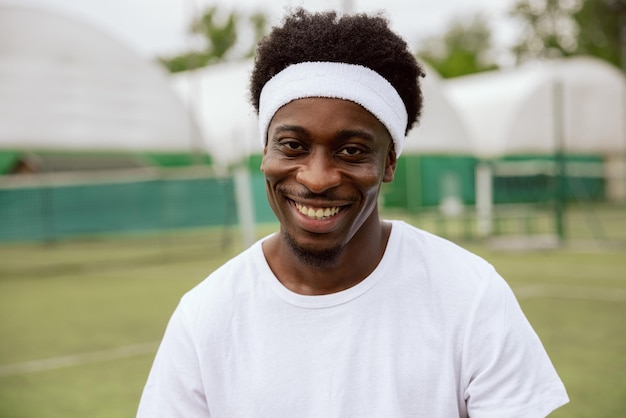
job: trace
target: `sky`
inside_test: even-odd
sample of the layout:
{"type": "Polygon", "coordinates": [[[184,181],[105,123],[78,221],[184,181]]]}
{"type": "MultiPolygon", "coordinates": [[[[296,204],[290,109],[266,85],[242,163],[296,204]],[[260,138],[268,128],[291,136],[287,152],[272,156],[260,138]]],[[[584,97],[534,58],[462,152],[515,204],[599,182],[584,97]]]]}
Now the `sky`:
{"type": "Polygon", "coordinates": [[[286,7],[301,6],[315,11],[331,9],[370,12],[383,11],[390,20],[392,28],[402,35],[411,47],[415,47],[420,39],[441,34],[452,19],[465,18],[477,13],[485,15],[492,24],[496,46],[503,49],[511,43],[519,29],[507,16],[507,12],[516,0],[0,0],[0,5],[5,4],[39,8],[60,13],[83,20],[116,37],[141,54],[150,57],[174,54],[189,49],[193,42],[187,32],[191,16],[196,15],[207,6],[215,5],[224,10],[238,10],[244,12],[263,11],[270,19],[270,24],[278,24],[286,7]]]}

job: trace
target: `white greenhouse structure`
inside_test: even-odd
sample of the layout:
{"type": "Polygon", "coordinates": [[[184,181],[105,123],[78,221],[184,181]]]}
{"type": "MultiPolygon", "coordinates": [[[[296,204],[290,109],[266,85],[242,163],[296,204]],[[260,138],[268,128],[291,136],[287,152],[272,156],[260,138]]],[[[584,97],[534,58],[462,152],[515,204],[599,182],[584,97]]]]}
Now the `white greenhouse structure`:
{"type": "Polygon", "coordinates": [[[626,84],[624,76],[617,68],[601,60],[588,57],[576,57],[558,60],[534,63],[511,69],[484,73],[451,79],[445,82],[446,93],[456,108],[471,136],[475,153],[480,156],[489,157],[516,154],[540,154],[553,153],[561,147],[566,153],[591,154],[618,154],[626,151],[626,84]]]}
{"type": "Polygon", "coordinates": [[[248,98],[248,90],[252,61],[246,60],[216,64],[202,69],[171,75],[171,86],[188,108],[199,126],[203,138],[203,142],[217,165],[227,166],[244,162],[252,155],[262,154],[262,148],[258,132],[257,117],[248,98]]]}
{"type": "Polygon", "coordinates": [[[496,172],[508,175],[554,174],[554,164],[550,165],[547,157],[567,159],[567,175],[585,180],[589,189],[591,181],[596,183],[595,190],[604,182],[602,195],[612,200],[624,200],[626,191],[625,177],[626,141],[626,79],[619,69],[604,61],[589,57],[573,57],[563,59],[538,62],[511,69],[484,73],[451,79],[445,82],[446,93],[457,110],[470,135],[475,155],[486,160],[508,160],[510,164],[495,164],[496,172]]]}
{"type": "Polygon", "coordinates": [[[188,154],[193,153],[205,153],[196,127],[184,106],[172,90],[165,70],[156,63],[146,59],[113,37],[83,22],[41,10],[0,5],[0,153],[4,153],[3,172],[10,172],[15,158],[26,153],[56,152],[188,154]]]}

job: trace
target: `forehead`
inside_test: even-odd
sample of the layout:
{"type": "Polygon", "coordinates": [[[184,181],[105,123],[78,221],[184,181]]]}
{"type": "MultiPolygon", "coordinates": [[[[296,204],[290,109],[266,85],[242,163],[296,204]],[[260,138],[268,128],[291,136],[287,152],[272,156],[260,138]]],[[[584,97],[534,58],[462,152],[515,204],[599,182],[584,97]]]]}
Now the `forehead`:
{"type": "Polygon", "coordinates": [[[280,108],[273,117],[270,126],[270,130],[280,124],[292,124],[313,129],[367,129],[376,135],[389,136],[386,128],[373,114],[360,105],[351,101],[342,99],[313,97],[293,100],[280,108]]]}

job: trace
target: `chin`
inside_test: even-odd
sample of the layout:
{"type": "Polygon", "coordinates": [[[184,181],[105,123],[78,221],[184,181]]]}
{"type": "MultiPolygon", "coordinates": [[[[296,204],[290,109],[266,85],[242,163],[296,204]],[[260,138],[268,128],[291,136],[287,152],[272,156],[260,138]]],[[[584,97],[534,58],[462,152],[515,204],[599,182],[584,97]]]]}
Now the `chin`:
{"type": "Polygon", "coordinates": [[[327,248],[321,248],[302,245],[295,241],[292,236],[285,232],[282,233],[292,253],[304,264],[320,269],[330,268],[336,265],[343,248],[338,246],[327,248]]]}

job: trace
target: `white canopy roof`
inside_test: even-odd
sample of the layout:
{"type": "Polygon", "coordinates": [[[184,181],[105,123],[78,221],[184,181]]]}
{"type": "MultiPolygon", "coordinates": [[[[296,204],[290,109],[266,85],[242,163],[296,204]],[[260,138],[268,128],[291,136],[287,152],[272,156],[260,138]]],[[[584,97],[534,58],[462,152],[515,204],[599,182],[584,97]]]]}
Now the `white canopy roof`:
{"type": "MultiPolygon", "coordinates": [[[[180,95],[183,101],[190,106],[201,127],[207,146],[216,162],[227,164],[236,162],[252,154],[260,154],[262,150],[257,127],[257,117],[248,98],[249,79],[252,68],[252,61],[240,61],[214,65],[201,70],[173,76],[172,86],[180,95]]],[[[406,140],[404,150],[404,154],[427,153],[471,153],[471,143],[458,116],[442,92],[440,77],[432,70],[427,70],[428,76],[421,80],[425,106],[420,124],[411,130],[406,140]]]]}
{"type": "Polygon", "coordinates": [[[602,154],[622,152],[626,149],[626,82],[620,71],[604,61],[588,57],[572,58],[531,64],[509,70],[485,73],[451,79],[445,82],[446,93],[460,114],[472,137],[476,154],[485,157],[494,157],[508,154],[531,153],[554,153],[561,142],[564,152],[602,154]]]}
{"type": "Polygon", "coordinates": [[[408,134],[404,147],[404,153],[409,154],[471,154],[473,150],[469,134],[462,122],[457,110],[453,107],[445,93],[442,79],[434,69],[427,67],[422,63],[427,74],[425,78],[421,79],[421,87],[424,100],[421,121],[408,134]]]}
{"type": "Polygon", "coordinates": [[[0,6],[0,149],[62,149],[136,151],[190,151],[198,139],[198,133],[181,102],[171,89],[166,73],[155,63],[148,62],[115,39],[78,21],[37,10],[0,6]]]}
{"type": "Polygon", "coordinates": [[[205,145],[216,163],[226,165],[239,162],[253,154],[258,154],[262,152],[262,148],[258,132],[257,117],[248,98],[249,79],[252,66],[252,62],[246,60],[213,65],[202,69],[173,75],[171,84],[182,100],[190,109],[201,130],[205,145]]]}

